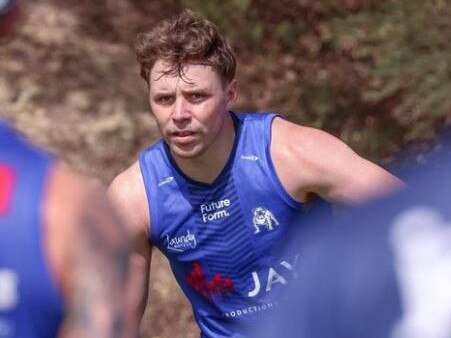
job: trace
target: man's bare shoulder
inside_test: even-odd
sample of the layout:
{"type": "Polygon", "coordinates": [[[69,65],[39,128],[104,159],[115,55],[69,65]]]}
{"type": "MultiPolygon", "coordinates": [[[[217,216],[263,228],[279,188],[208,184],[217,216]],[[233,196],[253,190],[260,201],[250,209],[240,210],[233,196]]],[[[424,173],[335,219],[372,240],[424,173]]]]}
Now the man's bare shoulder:
{"type": "Polygon", "coordinates": [[[73,170],[65,163],[61,161],[57,161],[53,167],[52,172],[47,183],[47,193],[44,214],[47,223],[54,224],[62,224],[57,228],[68,227],[61,232],[66,232],[70,230],[72,225],[85,207],[85,202],[87,198],[91,193],[100,189],[99,184],[77,173],[73,170]]]}
{"type": "Polygon", "coordinates": [[[286,189],[300,200],[306,193],[313,192],[331,201],[349,203],[358,203],[386,193],[402,186],[402,182],[380,167],[356,154],[351,148],[338,138],[326,132],[310,127],[301,126],[279,118],[274,121],[273,128],[273,137],[271,145],[271,154],[277,171],[286,189]]]}
{"type": "Polygon", "coordinates": [[[273,123],[271,147],[271,153],[276,166],[282,172],[290,173],[297,172],[302,176],[297,179],[300,184],[307,184],[319,174],[322,168],[327,167],[330,161],[343,159],[353,152],[346,144],[331,134],[315,128],[300,125],[293,123],[281,118],[276,118],[273,123]]]}
{"type": "Polygon", "coordinates": [[[351,151],[350,147],[348,146],[338,138],[329,133],[319,129],[307,126],[300,125],[281,118],[276,118],[274,121],[272,130],[273,138],[277,145],[282,144],[288,146],[289,150],[316,157],[320,155],[331,151],[351,151]]]}
{"type": "Polygon", "coordinates": [[[129,226],[148,232],[149,223],[150,218],[146,192],[143,179],[141,174],[141,170],[138,161],[137,161],[127,169],[115,177],[108,189],[108,196],[120,215],[129,226]]]}
{"type": "Polygon", "coordinates": [[[138,161],[137,161],[124,171],[118,174],[113,180],[109,187],[108,191],[114,194],[120,194],[122,197],[124,193],[130,197],[133,197],[133,195],[142,193],[144,188],[144,184],[142,178],[140,167],[138,161]]]}
{"type": "Polygon", "coordinates": [[[326,170],[330,156],[339,156],[338,154],[344,150],[348,152],[351,151],[346,145],[333,136],[321,130],[296,124],[281,118],[276,118],[273,122],[272,128],[271,149],[271,156],[278,176],[288,193],[295,199],[300,202],[304,202],[309,193],[324,194],[318,182],[320,178],[325,177],[326,170]]]}

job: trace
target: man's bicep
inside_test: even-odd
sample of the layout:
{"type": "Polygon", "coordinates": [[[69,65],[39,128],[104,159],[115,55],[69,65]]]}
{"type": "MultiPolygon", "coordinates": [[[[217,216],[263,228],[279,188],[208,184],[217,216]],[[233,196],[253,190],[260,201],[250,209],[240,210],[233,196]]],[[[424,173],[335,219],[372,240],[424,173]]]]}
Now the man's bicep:
{"type": "Polygon", "coordinates": [[[336,157],[326,169],[326,174],[329,178],[328,183],[328,194],[330,199],[339,203],[350,204],[357,204],[365,202],[375,198],[381,197],[403,186],[403,182],[398,179],[380,166],[361,157],[349,148],[347,149],[342,149],[340,153],[340,158],[336,157]]]}
{"type": "Polygon", "coordinates": [[[315,193],[328,200],[340,204],[352,204],[361,203],[373,198],[383,195],[403,184],[387,171],[373,163],[361,157],[342,141],[334,136],[323,131],[311,128],[297,128],[294,137],[295,141],[293,161],[301,170],[297,171],[301,188],[308,192],[315,193]]]}

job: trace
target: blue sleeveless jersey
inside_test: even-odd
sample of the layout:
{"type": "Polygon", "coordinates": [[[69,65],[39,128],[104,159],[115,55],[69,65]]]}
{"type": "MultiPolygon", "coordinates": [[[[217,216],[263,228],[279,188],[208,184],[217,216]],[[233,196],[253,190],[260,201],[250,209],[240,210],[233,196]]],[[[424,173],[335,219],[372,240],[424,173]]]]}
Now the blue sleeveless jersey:
{"type": "Polygon", "coordinates": [[[56,337],[62,314],[62,308],[58,291],[50,274],[45,257],[46,253],[43,247],[42,218],[43,197],[45,193],[45,185],[51,164],[51,159],[46,155],[32,148],[25,143],[10,129],[0,121],[0,338],[33,338],[38,337],[47,338],[56,337]]]}
{"type": "Polygon", "coordinates": [[[140,156],[139,161],[150,207],[151,242],[167,256],[174,274],[183,291],[192,304],[195,317],[201,330],[201,337],[243,337],[249,328],[258,323],[262,313],[269,312],[276,306],[281,292],[290,281],[297,258],[297,249],[290,252],[282,250],[291,234],[291,222],[304,211],[303,205],[295,201],[284,189],[275,172],[270,154],[271,124],[276,115],[267,113],[241,114],[232,114],[235,124],[236,136],[232,154],[223,170],[212,184],[197,182],[186,176],[176,165],[165,142],[161,140],[144,151],[140,156]]]}

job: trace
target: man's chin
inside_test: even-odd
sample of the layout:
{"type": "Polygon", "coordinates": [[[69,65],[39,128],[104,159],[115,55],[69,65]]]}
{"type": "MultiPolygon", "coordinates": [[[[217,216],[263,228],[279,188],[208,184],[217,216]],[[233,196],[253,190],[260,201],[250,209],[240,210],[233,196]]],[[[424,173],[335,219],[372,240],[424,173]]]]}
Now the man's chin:
{"type": "Polygon", "coordinates": [[[186,145],[182,146],[176,145],[172,145],[170,146],[171,154],[175,157],[177,157],[183,159],[193,159],[198,157],[202,154],[202,150],[198,145],[188,146],[186,145]]]}

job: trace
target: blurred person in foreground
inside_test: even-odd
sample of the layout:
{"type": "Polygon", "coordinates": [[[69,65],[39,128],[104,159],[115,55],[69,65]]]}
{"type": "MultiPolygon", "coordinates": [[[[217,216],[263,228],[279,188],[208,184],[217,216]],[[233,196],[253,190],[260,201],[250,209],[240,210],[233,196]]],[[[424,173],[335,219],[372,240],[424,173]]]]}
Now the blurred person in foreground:
{"type": "Polygon", "coordinates": [[[289,281],[297,259],[296,254],[280,255],[293,220],[302,217],[311,195],[315,194],[330,202],[354,204],[385,194],[401,185],[400,181],[378,166],[360,157],[338,139],[322,131],[293,124],[273,113],[242,114],[230,111],[238,93],[235,77],[235,57],[229,45],[214,24],[184,10],[180,15],[160,23],[151,31],[138,37],[137,54],[142,76],[148,85],[150,106],[162,136],[161,140],[144,150],[133,165],[113,180],[109,192],[121,215],[135,234],[136,247],[132,262],[136,280],[136,311],[141,314],[145,306],[152,247],[156,246],[169,260],[173,273],[192,306],[202,337],[242,337],[247,327],[258,324],[262,313],[273,310],[277,303],[281,291],[289,281]]]}
{"type": "MultiPolygon", "coordinates": [[[[136,337],[137,321],[123,310],[127,299],[126,288],[129,253],[128,233],[118,221],[109,205],[104,191],[73,172],[62,163],[24,141],[7,123],[0,118],[0,338],[25,338],[136,337]]],[[[12,26],[17,18],[17,5],[11,1],[0,0],[0,33],[2,38],[14,30],[12,26]]]]}
{"type": "MultiPolygon", "coordinates": [[[[447,338],[451,336],[451,142],[428,164],[414,171],[407,180],[409,188],[384,200],[358,209],[333,228],[319,215],[315,215],[316,220],[312,220],[308,231],[303,232],[304,253],[300,260],[299,279],[289,287],[286,297],[287,301],[280,306],[279,311],[271,316],[259,332],[254,332],[255,337],[270,338],[282,337],[287,338],[301,337],[310,338],[447,338]]],[[[299,242],[295,240],[291,245],[298,246],[299,242]]]]}

